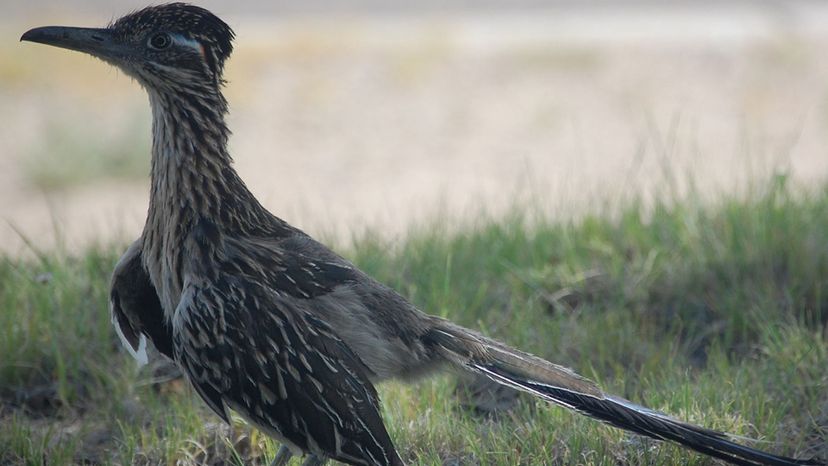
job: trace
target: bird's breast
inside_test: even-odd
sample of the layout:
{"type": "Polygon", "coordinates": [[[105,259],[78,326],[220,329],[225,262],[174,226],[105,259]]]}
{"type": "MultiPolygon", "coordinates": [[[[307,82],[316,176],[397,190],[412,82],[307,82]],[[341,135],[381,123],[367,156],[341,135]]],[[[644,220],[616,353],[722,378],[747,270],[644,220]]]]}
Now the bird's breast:
{"type": "Polygon", "coordinates": [[[189,229],[181,215],[172,212],[162,213],[150,211],[144,233],[143,258],[145,267],[152,283],[157,292],[166,317],[170,321],[181,298],[184,284],[185,246],[189,229]]]}

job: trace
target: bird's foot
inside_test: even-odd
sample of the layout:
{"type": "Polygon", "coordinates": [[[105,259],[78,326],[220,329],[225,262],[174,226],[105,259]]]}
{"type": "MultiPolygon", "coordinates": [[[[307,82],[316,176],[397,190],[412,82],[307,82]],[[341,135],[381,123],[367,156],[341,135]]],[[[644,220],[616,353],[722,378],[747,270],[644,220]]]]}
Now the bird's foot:
{"type": "Polygon", "coordinates": [[[302,465],[303,466],[324,466],[327,462],[328,459],[312,455],[308,455],[302,465]]]}
{"type": "Polygon", "coordinates": [[[271,466],[286,466],[292,457],[293,455],[290,450],[290,449],[283,445],[282,445],[270,465],[271,466]]]}

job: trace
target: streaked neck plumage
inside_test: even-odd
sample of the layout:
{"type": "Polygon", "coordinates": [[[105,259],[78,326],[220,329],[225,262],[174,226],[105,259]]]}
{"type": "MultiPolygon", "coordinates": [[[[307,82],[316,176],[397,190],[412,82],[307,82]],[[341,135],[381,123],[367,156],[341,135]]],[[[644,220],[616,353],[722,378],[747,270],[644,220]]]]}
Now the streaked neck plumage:
{"type": "Polygon", "coordinates": [[[150,208],[148,221],[155,220],[163,223],[151,226],[154,230],[162,229],[171,216],[202,217],[218,221],[222,215],[222,210],[229,207],[225,202],[228,192],[248,191],[231,166],[232,161],[227,151],[229,132],[224,121],[227,105],[219,91],[194,93],[188,91],[170,92],[163,90],[149,90],[153,118],[152,129],[153,133],[150,208]]]}
{"type": "MultiPolygon", "coordinates": [[[[227,111],[227,103],[217,88],[212,90],[179,88],[175,89],[149,89],[149,98],[152,108],[153,132],[150,203],[143,235],[143,262],[160,297],[166,315],[170,318],[180,297],[188,271],[186,258],[195,255],[194,246],[209,252],[199,251],[199,257],[207,261],[212,260],[219,247],[215,244],[193,244],[193,233],[206,228],[212,233],[206,241],[219,242],[224,235],[243,236],[255,236],[272,234],[284,223],[270,214],[259,203],[241,180],[232,166],[232,160],[227,150],[229,134],[224,118],[227,111]]],[[[205,269],[209,269],[212,264],[204,264],[205,269]]]]}

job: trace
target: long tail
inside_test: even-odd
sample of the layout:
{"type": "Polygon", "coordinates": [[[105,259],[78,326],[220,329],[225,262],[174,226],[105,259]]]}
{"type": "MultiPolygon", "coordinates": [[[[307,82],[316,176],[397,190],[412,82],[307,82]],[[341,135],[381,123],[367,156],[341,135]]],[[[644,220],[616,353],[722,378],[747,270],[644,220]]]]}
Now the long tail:
{"type": "Polygon", "coordinates": [[[728,439],[727,434],[686,423],[620,398],[604,394],[593,382],[580,376],[569,369],[512,348],[445,321],[436,321],[424,340],[449,361],[463,369],[482,374],[499,383],[534,395],[553,403],[572,409],[620,428],[660,440],[670,440],[699,452],[734,464],[751,466],[760,465],[825,465],[820,460],[802,460],[778,456],[738,444],[728,439]]]}

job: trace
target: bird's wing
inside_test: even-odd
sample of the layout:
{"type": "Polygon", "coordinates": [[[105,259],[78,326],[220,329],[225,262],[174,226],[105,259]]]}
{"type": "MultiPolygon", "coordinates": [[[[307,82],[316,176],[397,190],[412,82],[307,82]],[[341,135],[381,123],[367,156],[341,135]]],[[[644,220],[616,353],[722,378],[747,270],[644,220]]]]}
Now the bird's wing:
{"type": "Polygon", "coordinates": [[[331,293],[338,287],[354,283],[366,279],[364,275],[350,263],[323,245],[302,233],[297,233],[286,237],[274,238],[263,237],[223,238],[229,255],[235,259],[221,264],[227,271],[236,275],[254,277],[263,280],[282,294],[300,299],[311,299],[331,293]]]}
{"type": "Polygon", "coordinates": [[[141,256],[141,243],[139,239],[131,245],[119,260],[112,275],[110,293],[110,309],[113,325],[127,350],[143,365],[147,362],[146,341],[147,337],[160,352],[169,358],[173,358],[171,332],[164,319],[164,314],[158,296],[142,263],[141,256]]]}
{"type": "Polygon", "coordinates": [[[305,301],[282,295],[260,283],[222,272],[206,280],[189,280],[173,320],[175,355],[196,389],[213,409],[222,416],[228,406],[278,439],[303,451],[353,464],[402,465],[379,415],[377,393],[364,373],[368,370],[327,325],[307,311],[305,301]]]}

